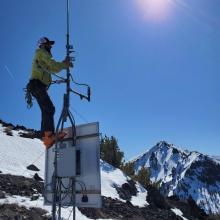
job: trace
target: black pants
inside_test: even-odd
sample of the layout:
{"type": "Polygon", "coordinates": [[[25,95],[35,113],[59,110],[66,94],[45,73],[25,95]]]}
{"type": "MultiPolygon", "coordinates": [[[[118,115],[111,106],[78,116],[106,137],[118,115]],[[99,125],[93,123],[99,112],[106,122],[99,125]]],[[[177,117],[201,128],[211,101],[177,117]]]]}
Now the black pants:
{"type": "Polygon", "coordinates": [[[41,134],[43,135],[45,131],[50,131],[54,132],[54,118],[55,108],[47,92],[47,86],[43,84],[40,80],[32,79],[34,80],[30,80],[29,84],[31,93],[33,97],[35,97],[38,103],[41,110],[42,115],[41,128],[41,134]]]}

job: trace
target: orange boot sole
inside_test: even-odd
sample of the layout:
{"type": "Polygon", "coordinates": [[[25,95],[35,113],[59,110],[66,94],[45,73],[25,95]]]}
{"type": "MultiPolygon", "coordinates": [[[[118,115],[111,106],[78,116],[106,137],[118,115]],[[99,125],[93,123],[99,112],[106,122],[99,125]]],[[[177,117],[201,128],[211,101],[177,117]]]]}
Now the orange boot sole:
{"type": "MultiPolygon", "coordinates": [[[[55,134],[51,134],[51,135],[44,136],[42,139],[43,142],[47,150],[54,145],[54,144],[56,140],[56,136],[55,134]]],[[[66,135],[66,133],[64,132],[59,132],[58,135],[58,141],[63,139],[66,135]]]]}

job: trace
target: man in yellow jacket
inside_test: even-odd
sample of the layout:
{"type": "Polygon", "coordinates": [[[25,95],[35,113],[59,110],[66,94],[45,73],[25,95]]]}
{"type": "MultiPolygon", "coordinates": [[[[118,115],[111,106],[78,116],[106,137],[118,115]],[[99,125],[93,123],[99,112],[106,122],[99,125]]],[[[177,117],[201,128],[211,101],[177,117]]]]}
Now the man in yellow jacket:
{"type": "MultiPolygon", "coordinates": [[[[31,93],[36,99],[38,103],[41,110],[42,116],[41,127],[42,139],[47,149],[53,145],[55,141],[55,137],[54,130],[55,132],[54,123],[54,118],[55,108],[47,92],[47,90],[50,85],[52,81],[51,74],[60,72],[62,70],[73,66],[72,61],[65,59],[64,61],[60,62],[55,61],[52,56],[51,51],[52,46],[55,42],[50,40],[45,37],[41,37],[38,42],[38,48],[35,54],[32,65],[32,72],[29,84],[29,88],[31,93]]],[[[65,135],[65,133],[59,133],[57,138],[63,138],[65,135]]]]}

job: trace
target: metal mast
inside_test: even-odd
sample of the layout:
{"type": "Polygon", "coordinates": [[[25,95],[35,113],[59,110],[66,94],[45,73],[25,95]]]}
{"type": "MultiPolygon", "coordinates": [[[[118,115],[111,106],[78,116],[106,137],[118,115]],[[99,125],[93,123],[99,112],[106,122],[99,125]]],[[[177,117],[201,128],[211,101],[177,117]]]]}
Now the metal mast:
{"type": "MultiPolygon", "coordinates": [[[[75,144],[76,137],[75,130],[75,124],[74,119],[70,111],[69,112],[70,102],[70,92],[72,92],[72,90],[70,87],[70,79],[71,77],[70,68],[67,68],[66,73],[66,78],[64,81],[66,84],[66,92],[64,95],[63,109],[56,128],[56,137],[55,150],[54,165],[53,186],[53,194],[52,215],[52,220],[57,220],[55,219],[61,220],[61,205],[62,189],[61,184],[62,180],[61,177],[58,177],[57,172],[57,158],[59,157],[58,140],[58,132],[63,130],[64,126],[64,124],[67,120],[69,117],[70,123],[71,121],[73,140],[72,145],[74,148],[75,144]],[[56,218],[57,210],[57,204],[58,206],[58,218],[56,218]]],[[[66,45],[66,58],[70,61],[74,61],[74,58],[69,55],[73,52],[73,47],[70,43],[69,36],[69,21],[70,7],[69,0],[66,1],[67,20],[67,24],[66,45]]],[[[72,183],[72,196],[73,216],[73,220],[75,220],[75,177],[71,177],[72,183]]]]}
{"type": "MultiPolygon", "coordinates": [[[[76,133],[75,122],[73,117],[69,109],[70,105],[70,92],[71,92],[80,97],[80,100],[85,99],[90,102],[90,97],[91,93],[90,88],[88,84],[84,84],[78,83],[74,81],[69,68],[67,68],[66,73],[66,78],[59,77],[62,83],[66,83],[66,92],[64,95],[63,107],[56,129],[55,153],[54,160],[54,172],[52,180],[52,191],[53,195],[52,208],[52,220],[61,220],[62,195],[62,177],[59,177],[57,171],[57,163],[59,155],[58,136],[59,131],[62,131],[64,127],[64,123],[69,119],[72,129],[72,147],[76,147],[76,133]],[[87,87],[87,95],[82,94],[70,88],[70,80],[72,80],[76,85],[81,86],[87,87]],[[58,218],[56,217],[57,213],[57,205],[58,207],[58,218]]],[[[70,14],[70,5],[69,0],[66,0],[67,25],[66,42],[66,58],[71,62],[75,61],[74,57],[70,54],[74,52],[73,47],[70,43],[70,18],[69,20],[70,14]]],[[[75,202],[76,194],[76,178],[77,177],[73,176],[68,177],[71,182],[71,189],[72,195],[71,204],[70,204],[73,208],[73,220],[75,220],[75,212],[76,200],[75,202]]]]}
{"type": "MultiPolygon", "coordinates": [[[[67,59],[71,60],[70,55],[71,54],[69,53],[74,52],[70,50],[74,48],[70,45],[69,38],[69,29],[70,31],[69,24],[70,26],[69,21],[70,7],[69,0],[67,0],[67,6],[66,4],[67,12],[67,27],[66,42],[66,55],[67,59]]],[[[69,108],[69,104],[70,88],[70,78],[71,74],[70,72],[70,68],[67,68],[67,72],[66,70],[67,76],[67,85],[66,90],[67,88],[66,92],[67,96],[67,103],[66,103],[68,108],[69,108]]]]}

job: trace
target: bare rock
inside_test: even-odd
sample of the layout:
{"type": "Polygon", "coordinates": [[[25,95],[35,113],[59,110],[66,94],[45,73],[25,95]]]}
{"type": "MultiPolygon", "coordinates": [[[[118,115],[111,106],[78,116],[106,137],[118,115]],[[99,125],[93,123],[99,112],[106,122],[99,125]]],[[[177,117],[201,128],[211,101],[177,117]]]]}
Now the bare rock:
{"type": "Polygon", "coordinates": [[[40,169],[39,169],[33,164],[30,165],[26,167],[28,170],[35,171],[40,171],[40,169]]]}

